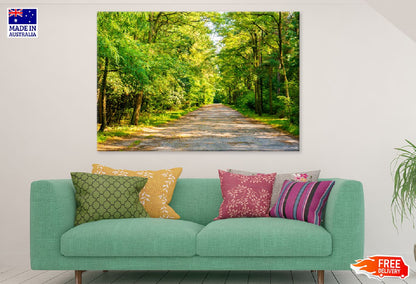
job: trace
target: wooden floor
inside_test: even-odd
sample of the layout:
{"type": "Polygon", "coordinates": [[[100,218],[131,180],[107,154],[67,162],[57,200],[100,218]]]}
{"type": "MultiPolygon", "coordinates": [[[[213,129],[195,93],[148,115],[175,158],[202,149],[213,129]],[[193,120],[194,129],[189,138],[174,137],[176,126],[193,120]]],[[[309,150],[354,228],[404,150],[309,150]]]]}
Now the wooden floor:
{"type": "MultiPolygon", "coordinates": [[[[107,272],[99,271],[87,271],[83,273],[83,283],[102,284],[106,283],[121,284],[132,284],[136,283],[145,284],[216,284],[235,284],[239,283],[252,284],[303,284],[316,283],[316,274],[309,271],[204,271],[111,271],[107,272]]],[[[28,268],[10,267],[0,268],[0,283],[15,284],[21,283],[38,284],[44,283],[53,284],[58,284],[75,283],[74,276],[74,271],[34,271],[28,268]]],[[[390,278],[386,278],[381,281],[370,279],[363,275],[357,275],[351,271],[325,271],[325,284],[364,284],[368,283],[403,284],[416,284],[416,274],[413,270],[409,277],[405,280],[390,278]]]]}

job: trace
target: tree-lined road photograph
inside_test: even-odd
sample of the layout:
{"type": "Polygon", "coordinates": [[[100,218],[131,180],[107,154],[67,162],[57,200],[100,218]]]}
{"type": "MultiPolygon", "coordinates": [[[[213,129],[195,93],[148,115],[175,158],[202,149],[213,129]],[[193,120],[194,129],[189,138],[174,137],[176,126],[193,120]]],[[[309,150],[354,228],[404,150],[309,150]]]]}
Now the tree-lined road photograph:
{"type": "Polygon", "coordinates": [[[97,151],[299,151],[299,12],[97,12],[97,151]]]}

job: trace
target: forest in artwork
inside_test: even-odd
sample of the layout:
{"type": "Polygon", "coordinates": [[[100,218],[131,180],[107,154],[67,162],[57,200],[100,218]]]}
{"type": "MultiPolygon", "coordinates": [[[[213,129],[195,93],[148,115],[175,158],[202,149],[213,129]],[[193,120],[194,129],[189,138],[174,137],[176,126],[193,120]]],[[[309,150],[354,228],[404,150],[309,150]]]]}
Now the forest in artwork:
{"type": "Polygon", "coordinates": [[[201,107],[213,104],[220,104],[230,107],[244,115],[274,125],[297,138],[299,131],[299,12],[98,12],[97,17],[97,131],[98,143],[111,136],[123,136],[139,130],[141,126],[156,126],[178,118],[201,107]]]}

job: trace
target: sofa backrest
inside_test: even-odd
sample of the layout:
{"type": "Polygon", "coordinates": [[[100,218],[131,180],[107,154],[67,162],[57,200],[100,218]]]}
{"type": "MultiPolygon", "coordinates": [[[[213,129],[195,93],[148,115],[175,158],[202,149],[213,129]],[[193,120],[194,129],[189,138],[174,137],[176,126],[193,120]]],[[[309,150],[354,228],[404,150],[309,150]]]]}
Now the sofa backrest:
{"type": "Polygon", "coordinates": [[[180,216],[182,220],[192,221],[200,224],[205,225],[212,221],[216,217],[218,216],[219,208],[222,202],[222,197],[219,178],[181,178],[178,179],[170,205],[180,216]]]}

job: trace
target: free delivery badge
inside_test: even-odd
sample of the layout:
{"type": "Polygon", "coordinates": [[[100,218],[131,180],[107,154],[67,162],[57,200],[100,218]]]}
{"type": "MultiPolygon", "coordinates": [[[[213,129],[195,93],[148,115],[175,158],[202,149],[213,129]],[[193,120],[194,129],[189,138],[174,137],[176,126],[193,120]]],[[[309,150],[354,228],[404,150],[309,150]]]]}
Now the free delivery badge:
{"type": "Polygon", "coordinates": [[[404,261],[402,257],[398,256],[375,255],[361,260],[356,260],[356,264],[351,264],[351,269],[357,274],[364,274],[371,278],[380,280],[386,277],[400,278],[403,279],[407,278],[409,274],[409,270],[408,266],[404,261]]]}
{"type": "Polygon", "coordinates": [[[38,38],[38,13],[37,8],[26,8],[22,9],[14,8],[8,8],[7,11],[8,18],[7,33],[8,38],[38,38]]]}

